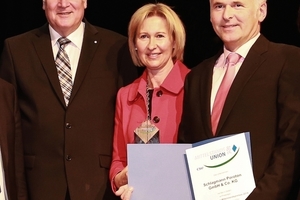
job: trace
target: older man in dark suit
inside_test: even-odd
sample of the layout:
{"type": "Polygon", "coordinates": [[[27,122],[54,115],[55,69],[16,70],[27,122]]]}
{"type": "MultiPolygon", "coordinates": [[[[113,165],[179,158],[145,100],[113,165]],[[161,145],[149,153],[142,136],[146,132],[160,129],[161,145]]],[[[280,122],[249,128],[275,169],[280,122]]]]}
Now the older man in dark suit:
{"type": "Polygon", "coordinates": [[[1,155],[2,159],[0,161],[2,168],[0,168],[2,175],[0,181],[0,199],[19,200],[27,200],[27,194],[25,178],[24,169],[23,151],[21,129],[21,125],[20,118],[15,91],[12,85],[1,79],[0,80],[0,145],[1,155]]]}
{"type": "Polygon", "coordinates": [[[179,136],[179,142],[195,142],[218,136],[249,131],[251,137],[253,170],[256,187],[247,199],[256,200],[268,199],[273,200],[295,199],[299,177],[300,147],[300,48],[283,44],[276,44],[269,41],[260,33],[261,22],[265,19],[267,12],[267,5],[265,0],[210,0],[210,17],[214,30],[224,43],[224,48],[219,54],[204,61],[192,70],[186,80],[183,112],[179,136]],[[232,55],[237,55],[237,62],[227,67],[228,59],[232,55]]]}
{"type": "Polygon", "coordinates": [[[49,23],[44,26],[6,40],[0,63],[0,76],[12,83],[16,87],[20,106],[24,141],[25,168],[30,200],[57,200],[66,199],[79,200],[110,199],[104,196],[108,180],[108,172],[111,160],[113,127],[114,123],[115,99],[119,87],[130,82],[137,77],[137,70],[132,63],[127,46],[127,38],[109,30],[94,26],[83,19],[84,11],[87,6],[87,0],[62,1],[58,0],[44,0],[42,5],[49,23]]]}

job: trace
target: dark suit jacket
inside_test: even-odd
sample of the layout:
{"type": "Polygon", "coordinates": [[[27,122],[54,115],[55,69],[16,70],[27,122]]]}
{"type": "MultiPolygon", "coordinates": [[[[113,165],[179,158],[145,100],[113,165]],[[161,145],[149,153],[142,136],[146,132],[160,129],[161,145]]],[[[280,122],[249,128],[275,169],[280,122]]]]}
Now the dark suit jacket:
{"type": "Polygon", "coordinates": [[[15,91],[12,85],[0,79],[0,139],[0,145],[2,157],[3,166],[5,173],[5,179],[8,196],[9,200],[23,200],[27,199],[27,192],[25,179],[23,151],[21,129],[21,125],[20,118],[15,91]]]}
{"type": "Polygon", "coordinates": [[[127,38],[111,31],[93,26],[85,21],[85,28],[81,54],[68,108],[65,105],[58,78],[53,56],[49,32],[47,24],[42,27],[6,40],[0,64],[0,76],[12,83],[16,87],[21,111],[26,171],[30,200],[45,200],[64,199],[68,188],[72,200],[86,200],[102,199],[108,182],[108,175],[111,159],[115,104],[116,93],[121,85],[129,83],[137,77],[137,71],[132,63],[127,46],[127,38]]]}
{"type": "MultiPolygon", "coordinates": [[[[260,36],[250,50],[243,63],[231,87],[226,100],[216,133],[217,136],[243,132],[250,132],[251,139],[254,177],[256,182],[256,188],[248,198],[253,200],[276,199],[287,199],[291,189],[292,185],[296,183],[299,177],[300,145],[300,55],[300,51],[298,48],[282,44],[276,44],[268,41],[264,36],[260,36]]],[[[179,131],[179,142],[195,142],[207,139],[213,137],[211,129],[210,112],[210,103],[213,67],[219,55],[213,57],[202,62],[188,74],[185,84],[183,113],[179,131]]]]}

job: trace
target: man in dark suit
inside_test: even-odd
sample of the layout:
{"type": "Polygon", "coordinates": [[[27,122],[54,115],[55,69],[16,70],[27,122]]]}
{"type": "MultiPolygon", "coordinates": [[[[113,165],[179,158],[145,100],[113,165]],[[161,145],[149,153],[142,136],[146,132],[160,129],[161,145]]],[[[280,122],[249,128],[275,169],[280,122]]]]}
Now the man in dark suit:
{"type": "Polygon", "coordinates": [[[5,175],[1,177],[5,179],[4,183],[1,178],[0,187],[0,198],[7,195],[4,199],[8,198],[10,200],[27,200],[27,192],[25,179],[23,151],[21,129],[20,114],[18,108],[16,96],[15,91],[12,85],[1,79],[0,80],[0,112],[1,110],[0,119],[0,143],[1,155],[2,159],[0,161],[3,168],[0,168],[5,175]]]}
{"type": "Polygon", "coordinates": [[[214,137],[243,132],[250,132],[252,151],[252,158],[253,170],[256,187],[247,199],[256,200],[295,199],[296,190],[299,177],[300,146],[300,86],[299,82],[300,74],[300,48],[283,44],[276,44],[269,41],[260,33],[260,27],[267,14],[267,5],[265,0],[242,0],[238,1],[230,0],[210,0],[210,17],[214,30],[224,43],[224,48],[219,54],[202,62],[196,67],[192,69],[191,73],[187,76],[184,89],[184,102],[182,120],[180,125],[178,141],[191,143],[214,137]],[[218,124],[210,118],[215,115],[214,105],[217,101],[217,98],[223,77],[227,76],[225,67],[227,55],[234,53],[239,53],[240,61],[233,66],[235,76],[227,94],[223,94],[218,100],[223,100],[224,105],[219,113],[218,124]]]}
{"type": "Polygon", "coordinates": [[[90,24],[83,18],[85,9],[87,5],[87,0],[60,1],[54,0],[44,0],[43,7],[49,24],[23,34],[10,38],[6,40],[0,63],[0,76],[13,84],[16,88],[19,101],[22,121],[24,151],[25,157],[25,169],[30,200],[58,200],[67,199],[78,200],[111,199],[104,196],[108,181],[108,172],[111,160],[113,127],[114,123],[115,98],[119,87],[132,81],[137,77],[137,70],[132,63],[127,46],[127,38],[116,33],[90,24]],[[61,86],[66,90],[66,82],[62,83],[58,76],[58,57],[61,64],[72,68],[69,74],[72,84],[70,97],[64,96],[61,86]],[[72,41],[63,47],[57,42],[60,37],[72,41]],[[65,58],[60,58],[63,53],[65,58]],[[63,52],[58,56],[58,52],[63,52]]]}

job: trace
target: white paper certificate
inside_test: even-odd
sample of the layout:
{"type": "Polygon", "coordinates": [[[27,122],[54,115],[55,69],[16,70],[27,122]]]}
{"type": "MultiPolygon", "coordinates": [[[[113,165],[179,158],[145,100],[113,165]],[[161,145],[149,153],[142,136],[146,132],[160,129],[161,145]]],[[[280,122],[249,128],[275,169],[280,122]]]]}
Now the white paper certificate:
{"type": "Polygon", "coordinates": [[[218,200],[245,200],[255,187],[255,185],[252,168],[251,153],[249,142],[250,140],[249,133],[240,133],[212,141],[186,150],[187,159],[191,177],[195,199],[198,200],[205,200],[209,199],[218,200]]]}

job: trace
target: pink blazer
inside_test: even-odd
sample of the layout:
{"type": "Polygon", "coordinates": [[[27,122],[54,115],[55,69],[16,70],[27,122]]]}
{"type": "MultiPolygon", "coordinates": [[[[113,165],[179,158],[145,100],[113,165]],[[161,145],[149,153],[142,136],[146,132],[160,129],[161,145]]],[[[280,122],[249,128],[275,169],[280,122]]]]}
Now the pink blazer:
{"type": "MultiPolygon", "coordinates": [[[[120,89],[117,96],[117,101],[115,119],[114,139],[113,146],[113,158],[110,170],[110,179],[112,183],[112,188],[115,192],[116,189],[112,181],[116,174],[120,172],[123,168],[127,166],[127,143],[134,143],[134,130],[147,118],[146,97],[147,70],[145,70],[143,74],[131,84],[120,89]]],[[[182,112],[183,92],[183,86],[185,77],[190,70],[185,65],[178,60],[169,74],[159,88],[155,88],[153,93],[152,102],[151,120],[153,124],[158,127],[160,143],[177,143],[177,134],[182,112]]]]}

